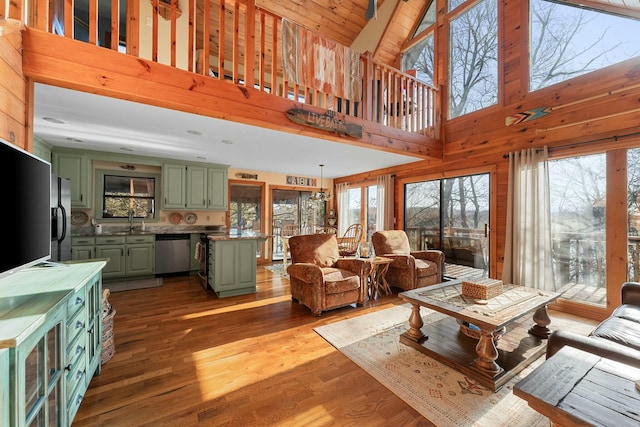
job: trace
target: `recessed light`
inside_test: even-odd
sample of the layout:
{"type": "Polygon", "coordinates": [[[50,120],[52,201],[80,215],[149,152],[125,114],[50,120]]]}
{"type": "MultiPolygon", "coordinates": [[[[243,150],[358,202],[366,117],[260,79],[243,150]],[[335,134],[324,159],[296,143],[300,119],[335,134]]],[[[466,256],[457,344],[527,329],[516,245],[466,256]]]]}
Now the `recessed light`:
{"type": "Polygon", "coordinates": [[[65,122],[61,120],[55,118],[49,117],[43,117],[43,120],[53,123],[60,124],[65,124],[65,122]]]}
{"type": "Polygon", "coordinates": [[[131,152],[135,150],[125,147],[120,147],[120,150],[124,151],[128,151],[131,152]]]}
{"type": "Polygon", "coordinates": [[[206,157],[200,156],[195,157],[198,159],[205,160],[206,160],[206,157]]]}
{"type": "Polygon", "coordinates": [[[192,135],[202,135],[202,133],[196,130],[187,130],[187,134],[188,133],[192,135]]]}
{"type": "Polygon", "coordinates": [[[65,138],[69,141],[79,143],[81,143],[85,141],[76,138],[68,137],[69,138],[65,138]]]}
{"type": "Polygon", "coordinates": [[[233,141],[226,139],[222,139],[224,140],[219,141],[224,144],[231,145],[233,144],[233,141]]]}

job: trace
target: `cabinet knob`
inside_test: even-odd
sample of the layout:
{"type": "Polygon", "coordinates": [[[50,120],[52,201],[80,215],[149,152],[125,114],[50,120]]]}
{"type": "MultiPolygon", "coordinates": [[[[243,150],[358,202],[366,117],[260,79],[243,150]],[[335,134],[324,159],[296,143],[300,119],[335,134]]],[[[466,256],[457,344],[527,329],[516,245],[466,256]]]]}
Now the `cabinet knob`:
{"type": "Polygon", "coordinates": [[[67,364],[69,365],[65,366],[64,370],[68,372],[71,370],[72,366],[72,364],[67,364]]]}

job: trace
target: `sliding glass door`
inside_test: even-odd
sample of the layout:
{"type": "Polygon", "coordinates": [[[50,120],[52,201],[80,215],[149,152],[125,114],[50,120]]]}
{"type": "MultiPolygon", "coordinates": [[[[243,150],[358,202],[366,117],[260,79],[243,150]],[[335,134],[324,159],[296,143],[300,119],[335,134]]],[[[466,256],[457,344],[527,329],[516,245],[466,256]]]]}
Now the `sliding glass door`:
{"type": "Polygon", "coordinates": [[[490,198],[490,184],[489,173],[454,177],[405,184],[405,230],[409,238],[412,250],[438,249],[444,251],[446,263],[477,269],[477,274],[487,274],[489,263],[489,242],[488,233],[490,198]]]}
{"type": "Polygon", "coordinates": [[[282,260],[284,255],[283,250],[283,242],[281,238],[281,230],[283,226],[288,224],[297,226],[298,233],[312,233],[324,227],[325,209],[325,202],[309,200],[313,192],[309,191],[304,191],[281,189],[272,189],[272,260],[282,260]]]}

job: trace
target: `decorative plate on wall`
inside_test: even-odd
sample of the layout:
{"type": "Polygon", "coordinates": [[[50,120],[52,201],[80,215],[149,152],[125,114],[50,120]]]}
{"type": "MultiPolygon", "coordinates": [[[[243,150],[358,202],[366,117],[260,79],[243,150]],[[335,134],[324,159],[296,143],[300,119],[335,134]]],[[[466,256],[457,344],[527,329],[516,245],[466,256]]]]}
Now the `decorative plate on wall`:
{"type": "Polygon", "coordinates": [[[89,218],[86,212],[82,211],[72,211],[71,216],[71,224],[75,226],[81,226],[87,224],[89,218]]]}
{"type": "Polygon", "coordinates": [[[183,219],[183,215],[177,212],[175,212],[170,215],[169,220],[171,223],[171,224],[175,225],[180,224],[180,223],[183,219]]]}
{"type": "Polygon", "coordinates": [[[184,219],[185,223],[191,225],[196,223],[197,219],[198,219],[196,214],[192,212],[190,212],[185,214],[184,219]]]}

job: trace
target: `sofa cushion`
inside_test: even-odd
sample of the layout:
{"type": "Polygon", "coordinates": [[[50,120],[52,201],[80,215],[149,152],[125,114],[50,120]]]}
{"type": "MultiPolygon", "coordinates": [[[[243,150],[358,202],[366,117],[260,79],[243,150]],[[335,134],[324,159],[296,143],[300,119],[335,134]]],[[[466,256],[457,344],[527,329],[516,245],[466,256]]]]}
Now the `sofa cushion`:
{"type": "Polygon", "coordinates": [[[325,294],[332,294],[341,293],[360,288],[360,279],[358,275],[350,271],[342,269],[329,267],[327,268],[323,268],[324,280],[326,285],[325,290],[325,294]]]}
{"type": "Polygon", "coordinates": [[[611,317],[616,317],[626,319],[634,322],[638,324],[636,327],[640,328],[640,307],[632,305],[627,304],[623,304],[617,308],[612,314],[611,317]]]}
{"type": "Polygon", "coordinates": [[[411,249],[407,235],[403,230],[386,230],[376,232],[372,237],[372,241],[377,255],[392,254],[410,254],[411,249]]]}
{"type": "Polygon", "coordinates": [[[437,275],[438,271],[436,264],[432,262],[420,259],[415,259],[416,270],[417,272],[417,277],[422,277],[434,275],[437,275]]]}
{"type": "Polygon", "coordinates": [[[290,249],[293,263],[309,263],[314,264],[320,267],[333,267],[339,257],[338,244],[335,234],[314,234],[312,235],[304,235],[292,236],[288,242],[290,249]]]}
{"type": "Polygon", "coordinates": [[[590,336],[609,340],[635,349],[640,351],[640,325],[636,322],[622,318],[616,317],[610,317],[601,323],[590,335],[590,336]]]}

